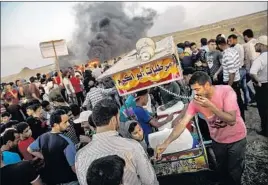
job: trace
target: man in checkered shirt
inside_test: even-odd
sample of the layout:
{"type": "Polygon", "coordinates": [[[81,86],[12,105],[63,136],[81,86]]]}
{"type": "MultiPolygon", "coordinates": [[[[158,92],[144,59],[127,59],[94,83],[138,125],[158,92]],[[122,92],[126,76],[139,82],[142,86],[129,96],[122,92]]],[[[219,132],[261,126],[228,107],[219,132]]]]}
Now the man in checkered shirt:
{"type": "Polygon", "coordinates": [[[225,85],[229,85],[233,88],[236,93],[237,97],[237,100],[241,114],[242,118],[245,120],[244,110],[245,110],[244,104],[241,95],[240,87],[241,89],[240,82],[240,75],[239,70],[241,65],[239,53],[233,48],[230,48],[226,41],[224,37],[218,37],[216,41],[217,45],[222,52],[223,56],[222,60],[223,74],[223,81],[225,85]]]}
{"type": "Polygon", "coordinates": [[[106,89],[96,86],[93,81],[90,81],[89,84],[89,86],[93,86],[88,93],[87,92],[86,98],[82,106],[82,107],[86,107],[88,110],[93,108],[99,101],[105,98],[109,98],[109,96],[116,93],[116,88],[112,88],[106,89]]]}

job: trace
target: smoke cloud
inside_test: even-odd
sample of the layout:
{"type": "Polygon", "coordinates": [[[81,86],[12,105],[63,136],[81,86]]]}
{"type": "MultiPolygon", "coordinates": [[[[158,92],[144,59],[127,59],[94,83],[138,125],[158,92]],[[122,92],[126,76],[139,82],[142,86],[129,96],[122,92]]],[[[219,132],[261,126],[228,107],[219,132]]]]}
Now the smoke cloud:
{"type": "Polygon", "coordinates": [[[91,3],[85,2],[87,3],[81,3],[75,6],[76,22],[77,27],[74,32],[73,43],[71,49],[81,59],[91,59],[98,58],[102,62],[111,59],[127,52],[135,48],[136,41],[142,37],[146,36],[148,30],[153,26],[155,18],[157,14],[155,10],[148,8],[147,9],[143,8],[140,16],[130,16],[124,11],[126,7],[124,3],[120,2],[113,2],[91,3]]]}

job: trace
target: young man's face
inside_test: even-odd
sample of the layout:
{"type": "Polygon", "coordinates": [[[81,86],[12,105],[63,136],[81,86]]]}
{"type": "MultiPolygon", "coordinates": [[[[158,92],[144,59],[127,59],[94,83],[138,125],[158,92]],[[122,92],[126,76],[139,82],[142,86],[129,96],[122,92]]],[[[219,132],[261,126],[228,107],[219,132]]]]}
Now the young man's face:
{"type": "Polygon", "coordinates": [[[209,82],[205,82],[207,83],[204,85],[199,85],[198,83],[194,83],[196,84],[191,85],[191,89],[194,90],[195,95],[196,95],[200,96],[205,97],[207,98],[209,94],[211,85],[210,86],[209,82]]]}
{"type": "Polygon", "coordinates": [[[22,136],[24,138],[28,138],[32,136],[32,129],[31,131],[30,127],[28,127],[23,131],[22,136]]]}
{"type": "Polygon", "coordinates": [[[259,53],[261,53],[262,44],[258,43],[255,45],[255,51],[259,53]]]}
{"type": "Polygon", "coordinates": [[[142,129],[139,125],[138,123],[135,127],[134,131],[130,133],[132,134],[131,135],[134,140],[141,141],[144,139],[144,134],[142,129]]]}
{"type": "Polygon", "coordinates": [[[8,141],[7,144],[9,147],[9,148],[13,148],[17,146],[20,139],[19,135],[20,134],[16,133],[14,135],[15,138],[14,141],[8,141]]]}
{"type": "Polygon", "coordinates": [[[208,45],[209,50],[211,51],[215,51],[217,46],[216,47],[216,42],[210,42],[208,45]]]}
{"type": "Polygon", "coordinates": [[[49,105],[48,104],[45,108],[45,111],[50,111],[51,110],[51,106],[49,105]]]}
{"type": "Polygon", "coordinates": [[[143,107],[144,106],[147,105],[148,101],[148,94],[146,94],[140,97],[142,102],[143,107]]]}
{"type": "Polygon", "coordinates": [[[3,117],[1,117],[1,123],[8,123],[11,117],[5,116],[3,117]]]}
{"type": "Polygon", "coordinates": [[[17,86],[21,86],[22,84],[21,80],[20,79],[17,83],[17,86]]]}
{"type": "Polygon", "coordinates": [[[222,52],[223,50],[223,45],[218,45],[218,47],[222,52]]]}
{"type": "Polygon", "coordinates": [[[197,53],[198,51],[197,47],[198,46],[195,45],[191,46],[191,50],[193,53],[197,53]]]}
{"type": "Polygon", "coordinates": [[[179,58],[181,61],[184,57],[184,52],[183,52],[179,54],[179,58]]]}
{"type": "Polygon", "coordinates": [[[37,117],[39,117],[40,116],[42,111],[42,107],[41,106],[34,112],[37,117]]]}
{"type": "Polygon", "coordinates": [[[57,126],[59,126],[59,130],[62,132],[63,132],[67,130],[68,130],[68,129],[70,125],[69,120],[69,116],[66,114],[65,114],[61,116],[61,123],[57,126]]]}
{"type": "Polygon", "coordinates": [[[246,44],[249,40],[250,39],[246,36],[244,36],[244,40],[246,44]]]}
{"type": "Polygon", "coordinates": [[[32,109],[27,108],[26,112],[28,116],[32,116],[34,112],[32,109]]]}
{"type": "Polygon", "coordinates": [[[13,87],[9,84],[8,83],[5,87],[6,90],[11,90],[12,88],[13,87]]]}
{"type": "Polygon", "coordinates": [[[233,45],[237,44],[237,39],[230,38],[228,40],[228,44],[231,46],[235,46],[233,45]]]}

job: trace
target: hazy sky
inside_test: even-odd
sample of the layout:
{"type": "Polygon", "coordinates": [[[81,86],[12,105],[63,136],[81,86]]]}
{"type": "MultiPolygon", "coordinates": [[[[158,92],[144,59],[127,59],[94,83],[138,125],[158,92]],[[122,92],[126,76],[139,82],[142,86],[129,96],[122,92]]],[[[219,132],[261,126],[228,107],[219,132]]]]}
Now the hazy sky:
{"type": "MultiPolygon", "coordinates": [[[[46,65],[52,63],[53,59],[42,59],[39,48],[39,42],[55,39],[65,39],[69,42],[72,38],[73,31],[76,27],[73,6],[77,3],[69,2],[7,2],[1,3],[1,76],[4,76],[19,72],[24,67],[34,68],[46,65]]],[[[137,15],[141,7],[150,7],[158,11],[159,15],[148,35],[152,36],[176,31],[207,24],[234,17],[248,14],[264,10],[267,10],[267,2],[204,2],[144,2],[140,3],[129,3],[126,5],[128,9],[127,13],[137,15]]]]}

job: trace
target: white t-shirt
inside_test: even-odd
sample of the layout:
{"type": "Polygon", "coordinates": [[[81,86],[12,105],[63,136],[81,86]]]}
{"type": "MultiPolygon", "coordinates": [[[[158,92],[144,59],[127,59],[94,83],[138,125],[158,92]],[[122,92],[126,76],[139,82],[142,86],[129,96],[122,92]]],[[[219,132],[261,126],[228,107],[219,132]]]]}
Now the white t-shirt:
{"type": "Polygon", "coordinates": [[[267,52],[262,53],[259,57],[258,57],[254,60],[250,70],[250,73],[253,74],[257,75],[258,79],[260,82],[261,83],[267,83],[268,81],[268,76],[267,72],[268,74],[267,67],[267,52]]]}
{"type": "Polygon", "coordinates": [[[102,69],[100,68],[95,68],[92,72],[93,77],[98,78],[102,73],[102,69]]]}
{"type": "Polygon", "coordinates": [[[66,89],[66,91],[68,95],[73,94],[75,93],[74,89],[69,79],[65,77],[64,79],[63,77],[63,83],[66,89]],[[69,89],[68,90],[67,85],[69,85],[71,90],[70,92],[69,89]]]}

